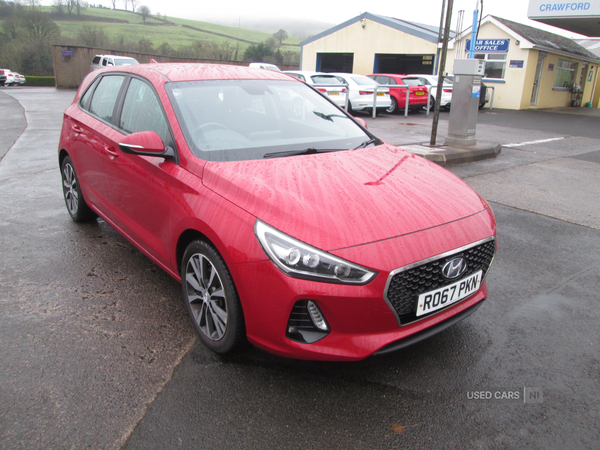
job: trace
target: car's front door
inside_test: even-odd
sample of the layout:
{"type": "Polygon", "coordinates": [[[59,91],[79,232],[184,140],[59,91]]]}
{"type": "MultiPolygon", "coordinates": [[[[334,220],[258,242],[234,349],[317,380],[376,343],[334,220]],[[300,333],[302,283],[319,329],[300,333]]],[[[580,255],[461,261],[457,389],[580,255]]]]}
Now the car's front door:
{"type": "MultiPolygon", "coordinates": [[[[115,154],[105,163],[106,190],[110,205],[108,215],[110,220],[151,255],[167,266],[169,265],[170,206],[173,186],[178,184],[174,179],[174,174],[178,173],[179,167],[174,160],[160,157],[142,156],[123,153],[118,146],[119,142],[114,142],[115,154]]],[[[140,131],[155,131],[161,138],[166,146],[175,147],[174,142],[162,107],[154,90],[148,82],[138,78],[131,78],[125,94],[117,126],[122,132],[121,136],[140,131]]]]}

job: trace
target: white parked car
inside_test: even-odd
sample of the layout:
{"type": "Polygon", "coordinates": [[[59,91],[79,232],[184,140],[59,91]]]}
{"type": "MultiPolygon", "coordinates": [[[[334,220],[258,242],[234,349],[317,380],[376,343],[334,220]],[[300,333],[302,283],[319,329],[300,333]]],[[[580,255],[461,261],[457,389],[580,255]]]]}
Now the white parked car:
{"type": "Polygon", "coordinates": [[[363,75],[344,73],[331,73],[341,81],[349,85],[349,96],[348,111],[372,111],[373,106],[374,92],[376,87],[378,87],[376,105],[376,109],[383,112],[391,107],[391,101],[389,93],[389,88],[384,88],[374,80],[363,75]]]}
{"type": "Polygon", "coordinates": [[[345,108],[346,98],[346,89],[342,82],[334,75],[320,72],[306,71],[284,71],[284,72],[297,78],[313,86],[325,96],[327,97],[340,107],[345,108]],[[335,86],[330,85],[339,85],[339,87],[335,86]]]}
{"type": "MultiPolygon", "coordinates": [[[[429,86],[430,98],[430,109],[432,110],[435,105],[435,99],[437,94],[438,76],[429,74],[411,74],[412,77],[418,77],[423,85],[429,86]]],[[[444,80],[443,86],[443,90],[441,99],[440,104],[440,108],[449,108],[452,98],[453,83],[449,80],[444,80]]]]}
{"type": "Polygon", "coordinates": [[[90,65],[90,72],[106,67],[116,66],[136,65],[140,63],[134,58],[116,55],[96,55],[90,65]]]}
{"type": "Polygon", "coordinates": [[[9,86],[18,85],[19,83],[18,78],[17,78],[15,73],[10,71],[7,71],[6,74],[5,86],[9,86]]]}
{"type": "Polygon", "coordinates": [[[267,69],[265,70],[281,71],[277,66],[273,64],[267,63],[253,62],[255,63],[250,63],[249,66],[250,68],[267,69]]]}

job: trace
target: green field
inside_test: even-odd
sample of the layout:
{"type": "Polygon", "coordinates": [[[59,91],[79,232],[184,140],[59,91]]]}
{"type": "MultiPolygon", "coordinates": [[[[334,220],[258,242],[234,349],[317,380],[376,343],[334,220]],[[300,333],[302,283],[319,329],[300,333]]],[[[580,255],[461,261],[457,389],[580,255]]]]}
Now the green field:
{"type": "MultiPolygon", "coordinates": [[[[199,41],[221,44],[227,42],[234,46],[238,43],[242,51],[253,43],[260,43],[271,37],[271,34],[239,28],[225,26],[204,22],[168,17],[167,21],[172,24],[165,23],[164,16],[147,16],[145,25],[140,14],[127,11],[88,7],[81,10],[81,16],[90,16],[127,21],[130,23],[119,23],[89,20],[62,20],[52,17],[61,30],[61,35],[75,40],[83,25],[87,23],[102,27],[112,42],[114,42],[123,36],[126,40],[138,40],[142,38],[150,39],[155,49],[164,43],[168,43],[171,47],[176,48],[189,45],[199,41]],[[182,25],[190,26],[203,31],[196,30],[184,27],[182,25]]],[[[282,44],[281,51],[288,51],[299,52],[301,39],[290,37],[282,44]]],[[[49,6],[41,7],[44,12],[53,12],[54,8],[49,6]]]]}

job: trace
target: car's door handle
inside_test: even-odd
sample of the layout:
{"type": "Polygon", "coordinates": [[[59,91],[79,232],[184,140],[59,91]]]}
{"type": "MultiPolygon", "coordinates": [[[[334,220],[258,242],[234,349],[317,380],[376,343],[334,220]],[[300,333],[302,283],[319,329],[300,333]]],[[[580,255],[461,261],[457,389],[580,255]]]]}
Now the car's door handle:
{"type": "Polygon", "coordinates": [[[113,158],[115,158],[119,156],[118,152],[115,151],[110,148],[111,147],[105,146],[104,149],[107,154],[113,158]]]}
{"type": "Polygon", "coordinates": [[[83,129],[76,125],[75,124],[72,128],[72,131],[77,134],[81,134],[83,131],[83,129]]]}

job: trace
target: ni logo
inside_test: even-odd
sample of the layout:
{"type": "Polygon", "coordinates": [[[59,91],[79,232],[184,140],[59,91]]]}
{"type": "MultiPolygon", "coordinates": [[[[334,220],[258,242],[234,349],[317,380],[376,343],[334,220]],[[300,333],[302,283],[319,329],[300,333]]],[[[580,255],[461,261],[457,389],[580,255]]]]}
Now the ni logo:
{"type": "Polygon", "coordinates": [[[467,264],[466,260],[462,257],[458,257],[452,259],[445,264],[442,268],[442,275],[447,279],[455,279],[462,275],[467,269],[467,264]]]}

